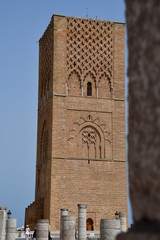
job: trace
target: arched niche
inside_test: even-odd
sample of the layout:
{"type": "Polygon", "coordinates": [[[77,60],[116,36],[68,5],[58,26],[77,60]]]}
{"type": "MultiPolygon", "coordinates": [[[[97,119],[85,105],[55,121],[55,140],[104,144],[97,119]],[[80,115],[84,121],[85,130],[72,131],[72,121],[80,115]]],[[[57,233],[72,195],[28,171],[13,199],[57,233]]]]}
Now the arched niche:
{"type": "Polygon", "coordinates": [[[99,80],[98,85],[98,97],[101,98],[109,98],[110,100],[111,96],[111,84],[109,76],[105,73],[103,74],[102,74],[99,80]]]}
{"type": "Polygon", "coordinates": [[[86,222],[86,227],[87,229],[85,230],[90,231],[94,231],[94,223],[92,219],[90,218],[88,218],[86,222]]]}
{"type": "Polygon", "coordinates": [[[95,97],[96,97],[96,81],[95,77],[93,73],[89,71],[85,76],[84,79],[83,88],[84,96],[89,96],[91,95],[87,95],[88,83],[92,86],[92,95],[90,96],[95,97]]]}
{"type": "Polygon", "coordinates": [[[68,81],[67,88],[68,86],[68,95],[77,96],[81,96],[81,90],[80,77],[77,71],[74,70],[69,76],[68,81]]]}
{"type": "Polygon", "coordinates": [[[87,159],[104,159],[105,146],[104,141],[104,135],[100,127],[95,124],[95,123],[90,122],[86,122],[82,124],[77,128],[76,132],[74,145],[76,145],[75,148],[76,153],[77,157],[87,159]]]}

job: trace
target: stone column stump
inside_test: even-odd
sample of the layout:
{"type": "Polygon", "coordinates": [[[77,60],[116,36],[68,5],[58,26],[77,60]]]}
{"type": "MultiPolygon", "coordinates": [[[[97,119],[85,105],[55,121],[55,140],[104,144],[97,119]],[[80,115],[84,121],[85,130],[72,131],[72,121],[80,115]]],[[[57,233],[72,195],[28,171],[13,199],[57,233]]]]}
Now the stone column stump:
{"type": "Polygon", "coordinates": [[[115,240],[117,235],[120,233],[120,220],[113,220],[101,219],[100,224],[100,240],[115,240]]]}
{"type": "Polygon", "coordinates": [[[6,240],[15,240],[16,236],[17,238],[16,225],[16,219],[7,219],[6,228],[6,240]]]}
{"type": "Polygon", "coordinates": [[[6,220],[6,211],[7,207],[0,207],[0,240],[5,240],[6,234],[5,230],[6,220]]]}
{"type": "Polygon", "coordinates": [[[49,228],[49,220],[47,219],[39,219],[38,221],[37,219],[36,228],[36,240],[48,240],[49,228]]]}
{"type": "Polygon", "coordinates": [[[76,221],[76,217],[72,216],[62,216],[62,236],[61,234],[62,240],[75,240],[75,229],[76,221]]]}
{"type": "Polygon", "coordinates": [[[64,209],[66,208],[62,209],[61,208],[60,217],[60,239],[62,239],[62,217],[64,216],[68,216],[68,209],[64,209]]]}
{"type": "Polygon", "coordinates": [[[126,213],[122,212],[119,212],[120,226],[121,232],[126,232],[127,231],[126,222],[126,213]]]}

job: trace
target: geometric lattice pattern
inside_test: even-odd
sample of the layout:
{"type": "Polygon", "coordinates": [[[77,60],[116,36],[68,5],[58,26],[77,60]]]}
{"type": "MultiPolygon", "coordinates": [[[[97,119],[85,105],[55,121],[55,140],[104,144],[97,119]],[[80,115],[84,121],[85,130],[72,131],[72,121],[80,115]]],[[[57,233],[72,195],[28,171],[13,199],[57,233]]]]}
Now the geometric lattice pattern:
{"type": "Polygon", "coordinates": [[[67,38],[67,57],[68,79],[70,75],[74,70],[79,74],[82,82],[86,74],[90,71],[94,75],[97,82],[98,82],[102,74],[106,74],[112,86],[113,64],[113,22],[85,19],[75,18],[70,17],[66,19],[68,23],[67,38]]]}
{"type": "Polygon", "coordinates": [[[52,32],[50,29],[51,23],[50,23],[46,31],[46,34],[39,40],[41,41],[40,48],[41,48],[40,51],[41,54],[39,63],[40,67],[39,70],[39,79],[41,86],[40,98],[42,99],[46,94],[46,91],[49,91],[49,81],[51,77],[52,67],[52,53],[53,49],[52,44],[52,32]]]}
{"type": "Polygon", "coordinates": [[[82,134],[82,143],[84,144],[88,144],[86,145],[90,144],[94,144],[95,146],[96,142],[96,132],[94,131],[83,131],[82,134]]]}

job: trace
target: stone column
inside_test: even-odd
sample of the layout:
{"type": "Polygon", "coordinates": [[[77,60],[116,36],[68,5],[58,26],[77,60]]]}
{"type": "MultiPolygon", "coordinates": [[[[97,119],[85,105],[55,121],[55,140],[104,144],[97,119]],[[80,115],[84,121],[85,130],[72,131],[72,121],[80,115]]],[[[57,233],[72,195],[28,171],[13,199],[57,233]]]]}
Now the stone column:
{"type": "Polygon", "coordinates": [[[6,218],[6,211],[7,207],[0,207],[0,240],[5,240],[6,233],[5,232],[6,218]]]}
{"type": "Polygon", "coordinates": [[[7,219],[6,228],[6,240],[15,240],[15,239],[17,236],[18,235],[16,231],[16,219],[7,219]]]}
{"type": "Polygon", "coordinates": [[[131,1],[129,0],[125,0],[126,4],[126,14],[128,38],[129,60],[128,77],[129,75],[129,129],[128,142],[129,146],[128,150],[130,193],[134,224],[133,229],[127,235],[123,234],[117,239],[138,240],[148,239],[153,240],[160,239],[160,156],[160,0],[154,0],[141,1],[137,0],[131,1]]]}
{"type": "Polygon", "coordinates": [[[126,213],[122,212],[119,212],[120,226],[121,232],[126,232],[127,231],[126,222],[126,213]]]}
{"type": "Polygon", "coordinates": [[[76,217],[72,216],[62,216],[62,240],[75,240],[75,231],[76,217]]]}
{"type": "Polygon", "coordinates": [[[38,221],[37,219],[36,228],[36,240],[48,240],[49,228],[49,220],[47,219],[39,219],[38,221]]]}
{"type": "Polygon", "coordinates": [[[81,81],[81,96],[83,96],[83,81],[81,81]]]}
{"type": "Polygon", "coordinates": [[[68,209],[61,209],[60,216],[60,239],[62,239],[62,217],[64,216],[68,216],[68,209]]]}
{"type": "Polygon", "coordinates": [[[101,219],[100,224],[100,240],[115,240],[117,235],[120,233],[120,220],[113,220],[101,219]]]}
{"type": "Polygon", "coordinates": [[[96,96],[98,99],[98,82],[96,80],[96,96]]]}
{"type": "Polygon", "coordinates": [[[78,204],[78,239],[81,240],[86,240],[86,212],[87,204],[78,204]]]}

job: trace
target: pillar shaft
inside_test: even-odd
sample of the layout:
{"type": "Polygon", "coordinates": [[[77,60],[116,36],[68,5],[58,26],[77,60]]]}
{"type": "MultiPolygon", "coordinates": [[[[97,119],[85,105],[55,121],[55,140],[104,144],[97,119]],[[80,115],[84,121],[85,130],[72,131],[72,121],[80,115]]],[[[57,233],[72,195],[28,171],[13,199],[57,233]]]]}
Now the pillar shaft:
{"type": "Polygon", "coordinates": [[[121,232],[126,232],[127,231],[126,222],[126,214],[123,212],[119,212],[120,226],[121,232]]]}
{"type": "Polygon", "coordinates": [[[120,220],[111,220],[101,219],[100,226],[100,240],[115,240],[116,236],[120,233],[120,220]]]}
{"type": "Polygon", "coordinates": [[[87,204],[78,204],[78,239],[81,240],[86,240],[87,235],[86,234],[86,212],[87,204]]]}
{"type": "Polygon", "coordinates": [[[76,218],[73,216],[62,216],[62,240],[75,240],[75,230],[76,218]]]}
{"type": "Polygon", "coordinates": [[[5,240],[5,234],[6,236],[5,232],[6,218],[6,209],[8,208],[4,207],[0,207],[0,240],[5,240]]]}
{"type": "Polygon", "coordinates": [[[49,220],[45,219],[39,219],[38,221],[37,219],[36,228],[36,240],[48,240],[49,230],[49,220]]]}
{"type": "Polygon", "coordinates": [[[16,227],[16,219],[7,219],[6,228],[6,240],[15,240],[16,236],[17,238],[16,227]]]}
{"type": "Polygon", "coordinates": [[[64,216],[68,216],[68,209],[61,209],[60,216],[60,239],[62,239],[62,217],[64,216]]]}

